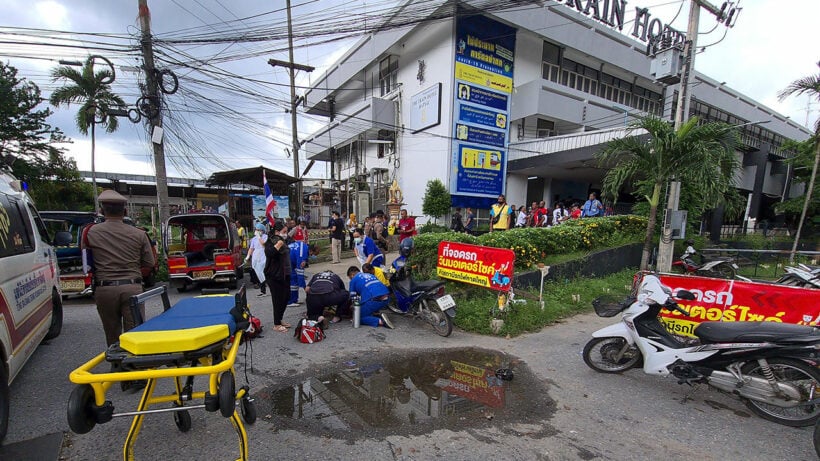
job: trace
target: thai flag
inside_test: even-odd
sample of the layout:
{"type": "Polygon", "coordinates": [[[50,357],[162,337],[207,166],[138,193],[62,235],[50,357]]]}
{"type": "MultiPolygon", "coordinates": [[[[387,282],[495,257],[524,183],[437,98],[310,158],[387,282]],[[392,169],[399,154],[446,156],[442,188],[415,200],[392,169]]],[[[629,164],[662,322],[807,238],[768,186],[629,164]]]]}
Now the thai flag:
{"type": "Polygon", "coordinates": [[[265,214],[270,225],[275,225],[274,210],[277,204],[273,197],[269,186],[266,177],[265,171],[263,169],[263,185],[265,197],[266,205],[266,212],[265,214]]]}

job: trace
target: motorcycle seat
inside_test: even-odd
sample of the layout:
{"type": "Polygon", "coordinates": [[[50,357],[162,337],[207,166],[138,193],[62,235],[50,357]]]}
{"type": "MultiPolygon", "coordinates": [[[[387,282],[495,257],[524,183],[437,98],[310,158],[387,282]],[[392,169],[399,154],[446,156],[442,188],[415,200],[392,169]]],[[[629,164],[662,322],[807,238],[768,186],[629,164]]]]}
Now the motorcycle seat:
{"type": "Polygon", "coordinates": [[[429,291],[444,285],[444,282],[436,280],[429,280],[425,281],[417,282],[411,279],[411,289],[413,292],[420,291],[429,291]]]}
{"type": "Polygon", "coordinates": [[[703,343],[750,342],[801,342],[820,341],[820,329],[811,326],[779,323],[775,322],[732,322],[706,321],[695,328],[694,333],[703,343]]]}

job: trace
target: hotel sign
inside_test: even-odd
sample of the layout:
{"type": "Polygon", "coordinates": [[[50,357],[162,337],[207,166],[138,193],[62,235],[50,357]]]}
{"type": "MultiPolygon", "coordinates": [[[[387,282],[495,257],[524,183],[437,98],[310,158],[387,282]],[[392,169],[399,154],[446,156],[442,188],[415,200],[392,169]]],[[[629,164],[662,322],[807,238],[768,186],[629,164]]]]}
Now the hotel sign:
{"type": "MultiPolygon", "coordinates": [[[[627,6],[627,0],[553,0],[608,26],[623,31],[625,23],[625,14],[627,6]]],[[[674,29],[657,18],[652,18],[648,8],[636,7],[634,23],[631,34],[635,38],[643,42],[649,41],[653,42],[662,38],[667,38],[674,44],[684,42],[686,38],[683,32],[674,29]]]]}

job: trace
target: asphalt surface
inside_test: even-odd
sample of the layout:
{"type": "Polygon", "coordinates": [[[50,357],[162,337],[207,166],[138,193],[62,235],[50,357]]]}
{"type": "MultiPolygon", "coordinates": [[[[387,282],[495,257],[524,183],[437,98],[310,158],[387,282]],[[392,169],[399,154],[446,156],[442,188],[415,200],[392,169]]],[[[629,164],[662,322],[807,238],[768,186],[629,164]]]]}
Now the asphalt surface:
{"type": "MultiPolygon", "coordinates": [[[[748,459],[763,460],[815,460],[811,428],[789,428],[754,417],[739,400],[705,387],[679,386],[674,379],[645,375],[639,368],[617,376],[595,373],[583,363],[580,353],[591,332],[613,322],[590,314],[576,316],[531,334],[509,339],[470,334],[456,328],[451,336],[443,339],[421,322],[394,316],[395,330],[365,327],[354,329],[347,321],[330,327],[326,341],[311,345],[299,343],[291,334],[272,331],[271,297],[257,298],[251,289],[250,306],[266,327],[263,337],[254,340],[250,351],[237,359],[238,380],[243,381],[246,372],[253,392],[263,394],[300,380],[337,371],[352,361],[362,362],[386,356],[401,357],[422,350],[475,347],[498,352],[520,367],[526,367],[539,385],[532,385],[533,408],[548,401],[541,418],[490,418],[481,425],[460,424],[442,428],[387,431],[328,430],[320,432],[276,425],[276,418],[262,410],[255,425],[247,425],[250,460],[287,459],[329,460],[368,459],[422,460],[436,458],[456,460],[495,459],[522,460],[683,460],[687,459],[714,460],[748,459]]],[[[60,460],[122,460],[122,446],[131,418],[117,418],[82,435],[71,433],[66,420],[66,404],[73,386],[68,379],[69,372],[104,349],[104,338],[95,308],[90,299],[78,299],[65,302],[64,328],[61,336],[41,346],[11,386],[11,420],[6,445],[54,433],[64,432],[60,460]]],[[[137,460],[174,459],[236,459],[238,455],[236,436],[229,421],[215,413],[192,409],[193,429],[185,434],[178,431],[169,413],[146,416],[135,450],[137,460]]],[[[133,411],[140,396],[111,388],[107,396],[119,411],[133,411]]],[[[329,268],[342,275],[354,260],[348,259],[339,265],[313,264],[307,273],[329,268]]],[[[284,320],[294,325],[305,309],[301,306],[287,309],[284,320]]],[[[148,306],[149,315],[160,312],[157,304],[148,306]]],[[[172,301],[194,294],[172,294],[172,301]]]]}

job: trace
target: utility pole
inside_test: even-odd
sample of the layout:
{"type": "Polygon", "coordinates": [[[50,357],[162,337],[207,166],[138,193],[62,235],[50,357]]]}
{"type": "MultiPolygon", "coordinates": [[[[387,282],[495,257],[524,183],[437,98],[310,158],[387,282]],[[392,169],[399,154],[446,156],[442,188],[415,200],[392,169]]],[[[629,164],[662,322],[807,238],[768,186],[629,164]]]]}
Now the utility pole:
{"type": "Polygon", "coordinates": [[[140,25],[142,34],[141,43],[148,96],[148,100],[156,105],[155,116],[149,119],[151,143],[153,147],[159,217],[160,227],[164,224],[170,214],[166,167],[165,162],[164,149],[161,135],[156,136],[156,140],[154,134],[162,134],[161,95],[155,72],[151,33],[150,28],[150,13],[146,0],[138,0],[140,25]]]}
{"type": "Polygon", "coordinates": [[[297,120],[297,116],[296,112],[298,104],[295,85],[295,74],[296,70],[303,70],[307,72],[312,72],[315,68],[310,66],[294,64],[292,23],[291,14],[291,1],[286,0],[288,32],[289,58],[288,62],[271,59],[267,63],[274,67],[279,66],[289,68],[291,106],[290,111],[291,115],[292,133],[292,151],[294,166],[294,171],[293,175],[296,181],[296,210],[297,216],[301,216],[303,207],[302,184],[299,168],[299,154],[300,144],[298,139],[297,120]]]}
{"type": "MultiPolygon", "coordinates": [[[[688,118],[691,96],[689,88],[690,78],[694,71],[700,9],[702,7],[717,17],[718,22],[724,22],[726,11],[711,4],[705,0],[691,0],[686,38],[683,51],[684,57],[674,122],[674,127],[677,131],[688,118]]],[[[656,265],[657,270],[661,272],[669,272],[672,266],[674,245],[672,238],[671,220],[673,212],[678,210],[680,194],[680,182],[674,180],[670,182],[668,199],[658,251],[658,257],[656,265]]],[[[727,20],[726,26],[730,27],[727,20]]]]}

